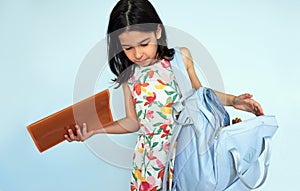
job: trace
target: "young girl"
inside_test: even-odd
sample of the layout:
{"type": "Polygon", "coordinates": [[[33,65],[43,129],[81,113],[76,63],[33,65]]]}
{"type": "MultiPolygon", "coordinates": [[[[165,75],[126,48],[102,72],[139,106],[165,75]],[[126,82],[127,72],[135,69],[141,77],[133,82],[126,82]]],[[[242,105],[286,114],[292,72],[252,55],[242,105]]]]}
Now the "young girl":
{"type": "MultiPolygon", "coordinates": [[[[180,52],[175,52],[175,50],[167,48],[165,27],[151,4],[148,0],[120,0],[113,9],[111,13],[108,27],[107,36],[109,63],[112,72],[117,76],[115,80],[118,87],[122,86],[124,94],[126,113],[126,117],[115,122],[107,127],[92,131],[87,131],[87,124],[83,124],[82,127],[76,124],[76,137],[72,130],[64,137],[69,141],[83,141],[95,134],[100,133],[105,133],[118,134],[135,132],[139,130],[139,132],[133,157],[133,168],[131,182],[131,190],[161,190],[165,164],[174,127],[173,122],[171,105],[180,98],[180,95],[170,62],[173,58],[174,54],[181,54],[185,66],[193,88],[197,89],[202,86],[195,72],[194,66],[190,52],[187,48],[180,48],[180,52]]],[[[254,100],[250,94],[245,94],[237,96],[215,92],[225,106],[232,106],[237,109],[251,112],[257,115],[264,115],[261,106],[254,100]]],[[[171,187],[173,168],[172,164],[169,174],[168,186],[171,187]]]]}

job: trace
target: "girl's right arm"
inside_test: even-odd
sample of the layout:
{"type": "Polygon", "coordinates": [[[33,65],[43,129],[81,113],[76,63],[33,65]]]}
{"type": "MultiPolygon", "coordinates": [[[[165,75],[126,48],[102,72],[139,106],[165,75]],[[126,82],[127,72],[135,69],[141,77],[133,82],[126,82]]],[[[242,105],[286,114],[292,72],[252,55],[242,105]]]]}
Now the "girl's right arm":
{"type": "MultiPolygon", "coordinates": [[[[237,109],[250,112],[258,116],[260,115],[264,115],[262,108],[258,102],[252,99],[252,95],[247,93],[242,95],[236,96],[230,94],[226,94],[215,90],[214,91],[220,100],[222,104],[228,106],[232,106],[237,109]]],[[[195,71],[194,66],[193,60],[190,52],[189,49],[185,48],[180,48],[180,50],[186,68],[193,88],[196,89],[200,88],[202,85],[195,71]]]]}
{"type": "Polygon", "coordinates": [[[129,87],[127,83],[123,83],[122,86],[124,95],[124,99],[126,111],[126,117],[123,118],[117,121],[116,121],[112,124],[103,128],[100,128],[96,130],[87,131],[87,125],[89,124],[84,124],[83,123],[82,128],[78,125],[79,124],[75,125],[76,133],[76,137],[71,129],[70,129],[66,135],[65,136],[65,137],[69,142],[74,141],[83,141],[95,134],[101,134],[105,133],[110,134],[119,134],[130,133],[135,132],[139,130],[139,126],[135,110],[131,93],[129,87]]]}

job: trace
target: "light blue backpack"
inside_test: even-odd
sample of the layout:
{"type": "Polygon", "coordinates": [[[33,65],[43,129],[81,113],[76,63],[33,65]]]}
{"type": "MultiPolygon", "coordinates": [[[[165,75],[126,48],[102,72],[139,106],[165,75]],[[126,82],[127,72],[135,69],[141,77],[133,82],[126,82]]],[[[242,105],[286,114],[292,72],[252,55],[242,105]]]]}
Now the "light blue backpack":
{"type": "MultiPolygon", "coordinates": [[[[259,116],[230,126],[230,122],[229,115],[212,89],[202,87],[197,90],[193,90],[189,81],[179,50],[176,50],[175,56],[171,63],[175,76],[180,89],[183,96],[178,102],[174,103],[173,109],[180,113],[178,120],[174,119],[176,123],[170,145],[169,160],[176,142],[176,154],[173,178],[173,183],[172,190],[181,191],[239,191],[256,189],[262,185],[266,180],[270,158],[270,142],[271,138],[278,128],[276,120],[274,116],[259,116]],[[261,172],[262,166],[264,170],[261,172]]],[[[169,162],[167,162],[165,169],[163,190],[167,190],[166,185],[166,181],[168,178],[169,162]]]]}

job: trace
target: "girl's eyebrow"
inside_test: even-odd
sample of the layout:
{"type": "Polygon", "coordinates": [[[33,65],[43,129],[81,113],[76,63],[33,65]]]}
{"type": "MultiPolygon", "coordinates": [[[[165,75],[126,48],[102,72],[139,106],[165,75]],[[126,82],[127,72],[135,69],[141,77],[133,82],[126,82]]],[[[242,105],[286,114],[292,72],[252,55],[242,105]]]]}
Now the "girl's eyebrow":
{"type": "MultiPolygon", "coordinates": [[[[141,44],[151,39],[149,38],[151,37],[147,37],[147,38],[139,42],[138,44],[141,44]]],[[[125,44],[121,44],[121,46],[130,46],[132,45],[125,44]]]]}

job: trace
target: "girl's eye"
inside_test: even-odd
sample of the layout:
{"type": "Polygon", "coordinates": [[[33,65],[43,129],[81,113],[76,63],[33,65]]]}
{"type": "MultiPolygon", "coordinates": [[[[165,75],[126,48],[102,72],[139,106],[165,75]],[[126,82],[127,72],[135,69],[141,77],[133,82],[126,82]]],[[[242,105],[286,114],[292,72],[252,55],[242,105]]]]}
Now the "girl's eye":
{"type": "Polygon", "coordinates": [[[141,46],[145,47],[146,45],[147,47],[149,43],[143,43],[145,44],[141,44],[141,46]]]}
{"type": "Polygon", "coordinates": [[[127,50],[126,51],[130,50],[132,47],[128,47],[123,49],[127,50]]]}
{"type": "MultiPolygon", "coordinates": [[[[140,44],[140,46],[145,47],[149,45],[149,43],[144,43],[140,44]]],[[[126,51],[128,51],[132,49],[132,47],[127,47],[123,49],[126,51]]]]}

